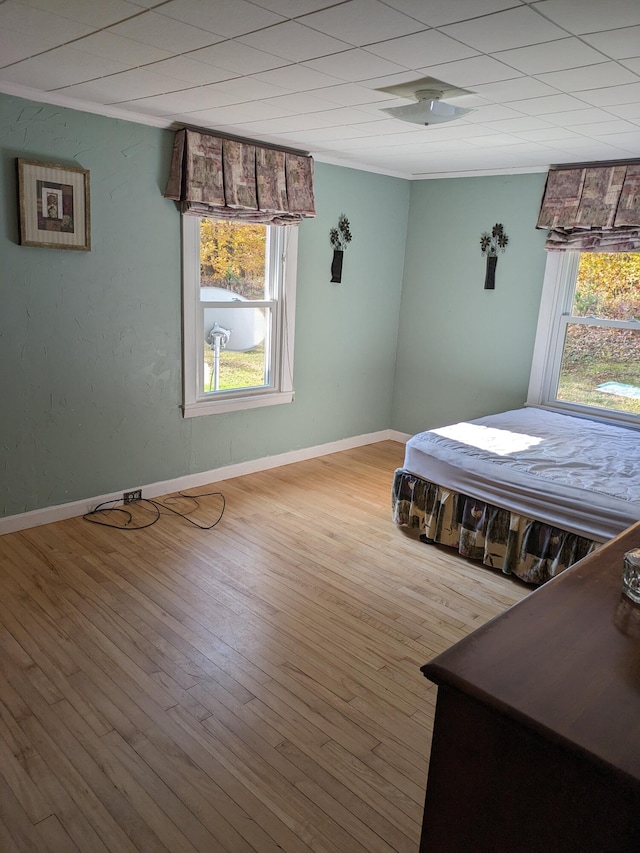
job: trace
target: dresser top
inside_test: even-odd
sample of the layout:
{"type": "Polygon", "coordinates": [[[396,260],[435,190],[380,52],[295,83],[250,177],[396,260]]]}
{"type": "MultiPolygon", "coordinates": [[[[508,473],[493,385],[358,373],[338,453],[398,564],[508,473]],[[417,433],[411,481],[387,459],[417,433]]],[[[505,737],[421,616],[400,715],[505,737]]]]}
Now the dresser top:
{"type": "Polygon", "coordinates": [[[640,606],[632,604],[620,594],[624,552],[640,546],[640,522],[596,551],[421,668],[425,675],[437,684],[452,687],[547,737],[560,742],[640,781],[640,606]]]}

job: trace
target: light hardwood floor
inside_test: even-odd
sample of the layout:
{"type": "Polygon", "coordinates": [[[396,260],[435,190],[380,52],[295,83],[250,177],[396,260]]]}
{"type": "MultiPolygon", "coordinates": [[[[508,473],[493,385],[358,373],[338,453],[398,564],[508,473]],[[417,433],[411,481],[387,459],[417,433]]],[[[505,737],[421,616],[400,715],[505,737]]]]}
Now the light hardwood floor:
{"type": "MultiPolygon", "coordinates": [[[[124,532],[74,519],[0,537],[0,850],[41,853],[242,852],[416,853],[418,844],[436,692],[418,670],[422,664],[529,592],[521,584],[435,547],[425,546],[390,521],[390,488],[393,470],[402,463],[403,445],[385,442],[218,483],[228,502],[220,525],[203,532],[168,514],[147,530],[124,532]]],[[[205,497],[198,519],[213,519],[220,501],[205,497]]]]}

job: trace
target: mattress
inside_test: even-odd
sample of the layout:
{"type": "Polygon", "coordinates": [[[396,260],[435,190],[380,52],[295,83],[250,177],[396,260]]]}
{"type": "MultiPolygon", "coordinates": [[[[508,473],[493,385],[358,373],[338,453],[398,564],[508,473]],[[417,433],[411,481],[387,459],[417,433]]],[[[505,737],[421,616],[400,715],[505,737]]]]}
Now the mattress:
{"type": "Polygon", "coordinates": [[[615,536],[640,518],[640,431],[535,408],[523,408],[419,433],[407,442],[403,468],[420,478],[469,496],[599,541],[615,536]]]}

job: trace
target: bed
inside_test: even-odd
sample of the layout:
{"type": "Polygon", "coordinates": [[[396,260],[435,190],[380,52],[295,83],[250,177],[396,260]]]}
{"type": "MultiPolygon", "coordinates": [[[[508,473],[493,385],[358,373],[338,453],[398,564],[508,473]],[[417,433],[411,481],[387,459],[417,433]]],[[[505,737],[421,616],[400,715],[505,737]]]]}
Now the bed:
{"type": "Polygon", "coordinates": [[[510,411],[419,433],[407,442],[403,466],[395,472],[392,491],[393,520],[396,524],[417,530],[424,541],[454,547],[460,554],[532,584],[540,585],[640,519],[640,431],[532,407],[510,411]]]}

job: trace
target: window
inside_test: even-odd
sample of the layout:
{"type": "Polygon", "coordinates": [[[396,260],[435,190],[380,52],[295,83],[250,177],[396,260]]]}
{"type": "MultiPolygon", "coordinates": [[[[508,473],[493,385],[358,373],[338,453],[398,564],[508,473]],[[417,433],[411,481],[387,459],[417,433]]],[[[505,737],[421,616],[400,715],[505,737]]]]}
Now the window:
{"type": "Polygon", "coordinates": [[[293,398],[293,349],[297,228],[183,216],[183,372],[184,376],[183,409],[185,417],[291,402],[293,398]]]}
{"type": "Polygon", "coordinates": [[[534,353],[528,403],[640,426],[640,253],[549,252],[548,256],[534,353]]]}

